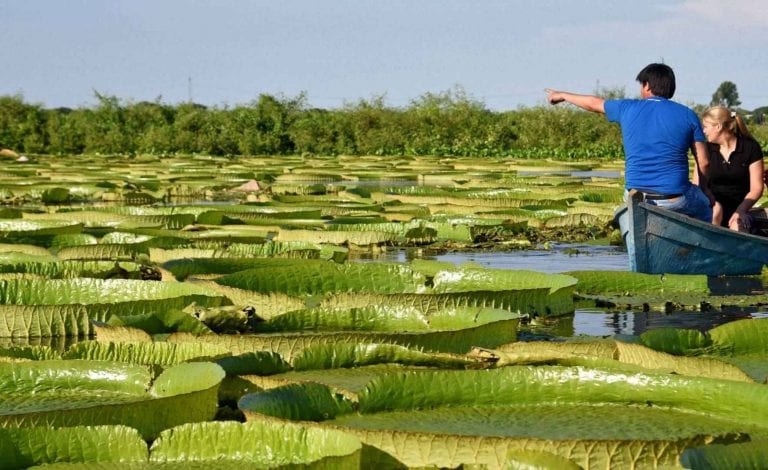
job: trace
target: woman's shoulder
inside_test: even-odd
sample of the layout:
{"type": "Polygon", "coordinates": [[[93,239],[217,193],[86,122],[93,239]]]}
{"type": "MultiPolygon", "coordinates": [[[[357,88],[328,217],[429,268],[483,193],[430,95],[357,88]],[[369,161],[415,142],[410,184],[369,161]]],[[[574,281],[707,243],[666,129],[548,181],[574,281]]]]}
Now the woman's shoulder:
{"type": "Polygon", "coordinates": [[[738,136],[739,139],[745,147],[745,149],[751,150],[754,149],[761,151],[761,147],[757,140],[750,136],[738,136]]]}

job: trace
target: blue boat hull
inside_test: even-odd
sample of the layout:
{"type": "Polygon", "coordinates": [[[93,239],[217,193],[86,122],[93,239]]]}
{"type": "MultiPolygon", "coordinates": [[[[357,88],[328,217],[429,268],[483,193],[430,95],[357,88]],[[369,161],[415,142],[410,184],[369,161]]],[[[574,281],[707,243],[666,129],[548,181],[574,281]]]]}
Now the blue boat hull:
{"type": "Polygon", "coordinates": [[[697,220],[641,201],[638,196],[616,211],[616,218],[628,251],[631,271],[656,274],[704,274],[712,276],[731,276],[760,274],[764,265],[768,264],[768,238],[734,231],[697,220]]]}

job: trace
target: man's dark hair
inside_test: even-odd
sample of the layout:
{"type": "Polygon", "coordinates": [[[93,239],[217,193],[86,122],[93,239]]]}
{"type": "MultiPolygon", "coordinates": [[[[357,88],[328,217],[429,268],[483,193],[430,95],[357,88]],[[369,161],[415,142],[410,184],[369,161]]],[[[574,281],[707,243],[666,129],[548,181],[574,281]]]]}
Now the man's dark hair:
{"type": "Polygon", "coordinates": [[[676,87],[675,76],[672,68],[665,64],[652,63],[640,71],[635,79],[642,84],[648,84],[653,95],[670,99],[673,97],[676,87]]]}

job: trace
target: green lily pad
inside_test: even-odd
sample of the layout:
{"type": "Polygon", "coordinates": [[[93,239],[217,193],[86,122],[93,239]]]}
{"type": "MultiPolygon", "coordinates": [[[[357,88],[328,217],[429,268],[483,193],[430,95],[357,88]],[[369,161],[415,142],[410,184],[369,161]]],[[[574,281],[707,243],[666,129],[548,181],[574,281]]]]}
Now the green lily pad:
{"type": "Polygon", "coordinates": [[[0,428],[121,424],[138,429],[145,439],[153,439],[164,429],[181,423],[210,420],[215,416],[217,388],[225,373],[219,366],[209,363],[187,363],[168,368],[153,381],[148,367],[114,362],[86,361],[59,361],[53,360],[0,365],[1,388],[0,409],[0,428]]]}
{"type": "Polygon", "coordinates": [[[465,463],[498,465],[497,457],[491,458],[486,451],[478,452],[478,446],[496,442],[496,448],[536,450],[550,452],[583,466],[604,465],[676,465],[684,448],[712,442],[739,442],[747,432],[755,436],[766,436],[768,432],[768,415],[758,411],[766,397],[762,385],[704,378],[580,367],[509,367],[487,371],[412,372],[380,376],[371,382],[359,394],[358,413],[347,412],[344,406],[334,405],[333,395],[315,385],[300,393],[301,384],[245,395],[238,404],[249,420],[271,416],[283,419],[315,420],[322,424],[352,432],[366,443],[376,446],[409,465],[432,465],[449,466],[465,463]],[[433,444],[429,450],[424,448],[428,439],[433,444]],[[325,403],[322,408],[313,407],[312,403],[325,403]],[[467,461],[470,449],[476,450],[467,461]],[[414,444],[404,446],[405,439],[414,444]]]}

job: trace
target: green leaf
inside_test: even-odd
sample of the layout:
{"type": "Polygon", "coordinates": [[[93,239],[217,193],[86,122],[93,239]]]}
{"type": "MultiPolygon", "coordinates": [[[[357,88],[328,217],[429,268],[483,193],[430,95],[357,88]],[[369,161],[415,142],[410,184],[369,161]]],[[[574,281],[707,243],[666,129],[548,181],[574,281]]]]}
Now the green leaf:
{"type": "Polygon", "coordinates": [[[288,385],[263,392],[246,395],[239,400],[238,407],[251,413],[258,413],[269,416],[277,416],[285,419],[305,421],[323,421],[335,418],[336,416],[352,412],[352,404],[346,399],[340,395],[334,394],[325,386],[319,384],[308,383],[300,385],[288,385]]]}
{"type": "Polygon", "coordinates": [[[325,464],[322,468],[332,468],[353,469],[360,468],[359,453],[362,443],[356,438],[339,431],[313,428],[291,423],[280,423],[265,421],[258,423],[212,422],[183,425],[164,431],[151,447],[150,461],[155,464],[177,462],[187,465],[201,463],[229,468],[228,464],[247,464],[254,468],[300,465],[325,464]]]}
{"type": "Polygon", "coordinates": [[[206,258],[185,256],[186,257],[170,260],[161,266],[170,271],[177,279],[182,280],[191,275],[202,274],[229,274],[251,269],[264,269],[278,267],[314,265],[322,267],[328,266],[328,262],[323,260],[289,260],[270,258],[254,258],[210,257],[206,258]]]}
{"type": "Polygon", "coordinates": [[[489,269],[468,265],[452,269],[441,270],[434,274],[433,285],[434,290],[439,293],[478,290],[514,290],[547,287],[553,292],[576,285],[577,280],[571,276],[556,274],[549,274],[532,271],[518,270],[489,269]]]}
{"type": "Polygon", "coordinates": [[[454,330],[471,327],[490,322],[519,318],[518,314],[506,310],[485,308],[450,308],[432,309],[425,311],[415,306],[378,304],[365,307],[347,309],[322,307],[286,312],[254,325],[255,332],[282,332],[306,330],[317,331],[396,331],[420,332],[446,330],[454,330]]]}
{"type": "Polygon", "coordinates": [[[737,469],[759,469],[764,468],[768,459],[768,440],[760,439],[752,442],[729,444],[717,444],[688,449],[683,453],[680,459],[680,464],[686,468],[697,469],[723,469],[728,468],[737,469]]]}
{"type": "Polygon", "coordinates": [[[146,332],[138,328],[122,326],[116,326],[94,322],[93,327],[98,341],[104,343],[113,342],[117,342],[121,343],[126,342],[148,343],[152,342],[152,336],[146,332]]]}
{"type": "MultiPolygon", "coordinates": [[[[146,321],[158,329],[166,330],[175,328],[180,330],[193,326],[185,321],[176,321],[177,313],[193,304],[208,307],[218,306],[231,303],[228,298],[221,296],[216,296],[192,294],[175,297],[139,300],[132,300],[110,303],[87,304],[87,308],[92,319],[101,322],[107,321],[118,326],[122,324],[139,324],[146,321]],[[165,314],[155,312],[166,312],[165,314]],[[114,316],[119,318],[113,320],[114,316]]],[[[209,333],[206,328],[200,333],[209,333]]],[[[193,331],[197,330],[196,326],[193,331]]]]}
{"type": "Polygon", "coordinates": [[[122,232],[111,232],[101,237],[100,243],[109,245],[114,244],[127,244],[142,243],[152,239],[152,237],[147,235],[141,235],[132,233],[122,232]]]}
{"type": "Polygon", "coordinates": [[[352,263],[341,265],[328,261],[318,261],[311,263],[306,262],[300,263],[293,263],[293,265],[281,265],[268,268],[247,270],[219,278],[215,281],[223,285],[251,290],[261,293],[279,292],[294,296],[346,292],[376,292],[380,293],[417,292],[424,289],[425,279],[404,265],[394,263],[360,264],[352,263]]]}
{"type": "Polygon", "coordinates": [[[286,242],[292,242],[301,241],[325,244],[366,246],[373,245],[392,244],[396,242],[398,238],[396,234],[373,231],[361,231],[337,230],[325,231],[296,229],[294,230],[281,230],[274,239],[275,241],[286,242]]]}
{"type": "Polygon", "coordinates": [[[201,343],[190,343],[140,342],[112,342],[108,343],[96,341],[83,341],[73,345],[63,355],[64,359],[78,359],[102,361],[124,362],[132,364],[170,366],[194,360],[207,360],[211,361],[232,355],[226,349],[209,344],[201,343]]]}
{"type": "Polygon", "coordinates": [[[181,312],[191,320],[198,322],[207,330],[219,333],[227,333],[244,332],[248,330],[254,318],[253,310],[249,308],[244,308],[237,306],[226,306],[206,308],[193,305],[185,310],[190,313],[181,312]]]}
{"type": "Polygon", "coordinates": [[[101,463],[146,463],[148,459],[148,450],[146,444],[136,429],[123,426],[79,426],[54,429],[44,427],[11,429],[0,429],[0,469],[28,468],[32,466],[65,462],[70,463],[96,464],[101,463]]]}
{"type": "Polygon", "coordinates": [[[98,261],[76,260],[62,261],[52,256],[38,256],[24,255],[17,253],[9,255],[8,253],[0,255],[0,272],[28,273],[37,274],[51,278],[95,277],[100,278],[131,278],[138,279],[140,275],[140,265],[130,262],[98,261]]]}
{"type": "Polygon", "coordinates": [[[648,348],[639,344],[631,344],[618,341],[582,341],[559,342],[521,342],[504,345],[496,351],[476,350],[472,353],[496,361],[497,366],[511,365],[552,364],[575,366],[600,367],[628,373],[633,372],[661,372],[699,377],[706,377],[747,382],[755,382],[751,378],[738,368],[720,359],[701,357],[685,357],[675,356],[648,348]]]}
{"type": "Polygon", "coordinates": [[[129,301],[165,299],[175,297],[200,295],[213,297],[217,296],[213,291],[189,284],[169,282],[151,282],[135,280],[105,280],[85,278],[78,278],[69,280],[0,280],[0,304],[14,304],[19,305],[42,304],[54,305],[71,304],[90,304],[129,301]]]}
{"type": "Polygon", "coordinates": [[[541,289],[546,289],[547,293],[546,297],[539,302],[531,302],[523,312],[533,314],[548,314],[555,315],[573,312],[573,290],[577,280],[570,276],[555,274],[547,274],[530,271],[516,270],[487,269],[470,266],[463,266],[456,269],[443,270],[435,273],[433,281],[433,290],[438,293],[451,293],[476,291],[485,292],[514,291],[541,289]]]}
{"type": "Polygon", "coordinates": [[[272,351],[279,354],[290,363],[307,348],[337,343],[392,343],[413,348],[422,348],[428,351],[456,353],[466,353],[473,346],[493,347],[516,340],[518,317],[505,320],[480,323],[471,328],[467,327],[461,329],[444,331],[388,333],[384,332],[325,332],[241,335],[208,335],[198,336],[181,333],[175,333],[168,337],[169,342],[204,342],[222,346],[230,350],[234,355],[258,351],[272,351]]]}
{"type": "Polygon", "coordinates": [[[357,367],[375,364],[399,364],[417,366],[451,368],[461,368],[477,364],[480,360],[474,360],[466,356],[443,353],[429,353],[393,344],[348,344],[337,343],[307,348],[297,357],[293,361],[293,365],[296,370],[325,369],[331,369],[349,367],[357,367]]]}
{"type": "Polygon", "coordinates": [[[82,245],[93,245],[98,243],[98,240],[92,235],[84,233],[80,233],[76,234],[66,234],[56,235],[51,242],[51,248],[57,250],[63,247],[68,247],[82,245]]]}
{"type": "Polygon", "coordinates": [[[14,395],[18,396],[27,393],[42,393],[51,391],[73,389],[81,391],[94,390],[107,390],[127,394],[139,394],[144,392],[150,379],[150,373],[149,368],[124,364],[100,362],[89,364],[78,361],[51,360],[16,364],[0,364],[0,376],[4,378],[0,385],[0,391],[8,398],[14,395]]]}
{"type": "Polygon", "coordinates": [[[727,351],[734,355],[762,354],[764,355],[768,354],[768,319],[763,318],[759,319],[748,319],[735,321],[723,324],[713,328],[708,332],[714,346],[720,350],[727,351]]]}
{"type": "Polygon", "coordinates": [[[43,257],[47,259],[52,259],[53,257],[49,250],[43,247],[33,245],[0,243],[0,252],[2,257],[1,259],[6,259],[7,255],[11,257],[21,255],[26,255],[34,257],[43,257]]]}
{"type": "Polygon", "coordinates": [[[69,246],[61,248],[57,251],[57,256],[63,260],[133,260],[139,255],[145,254],[149,253],[148,249],[142,245],[134,244],[99,244],[95,245],[91,245],[69,246]]]}
{"type": "Polygon", "coordinates": [[[18,219],[22,218],[23,211],[17,209],[4,207],[0,209],[0,218],[5,219],[18,219]]]}
{"type": "Polygon", "coordinates": [[[681,385],[691,383],[690,378],[671,384],[677,376],[602,371],[586,368],[509,367],[490,371],[411,372],[378,376],[359,395],[359,411],[352,412],[336,405],[338,399],[331,391],[316,384],[292,385],[246,395],[238,401],[248,420],[262,421],[270,416],[294,420],[316,420],[319,425],[344,430],[360,437],[363,442],[375,446],[411,466],[454,466],[464,464],[500,466],[518,450],[549,452],[585,467],[674,466],[685,448],[713,442],[739,442],[747,430],[764,434],[767,415],[744,421],[756,398],[764,395],[760,385],[697,378],[690,392],[681,394],[681,385]],[[733,415],[733,401],[737,402],[737,416],[733,415]],[[734,400],[731,385],[739,389],[734,400]],[[509,456],[500,459],[499,450],[509,456]],[[731,401],[719,401],[724,397],[731,397],[731,401]]]}
{"type": "Polygon", "coordinates": [[[562,403],[644,403],[649,399],[655,406],[694,406],[698,412],[719,415],[740,425],[751,425],[768,428],[768,407],[765,412],[754,412],[759,403],[768,399],[760,385],[720,380],[638,372],[629,373],[591,368],[543,367],[508,367],[491,371],[438,372],[421,374],[406,374],[378,379],[360,396],[361,411],[366,412],[397,408],[401,409],[468,404],[532,403],[554,401],[562,403]]]}
{"type": "Polygon", "coordinates": [[[371,380],[382,375],[402,372],[411,369],[419,369],[419,367],[409,367],[391,363],[347,368],[325,369],[314,369],[298,371],[293,370],[278,374],[268,376],[256,375],[245,375],[241,377],[260,389],[270,389],[285,385],[311,382],[325,385],[337,393],[344,395],[352,400],[357,402],[357,395],[371,380]]]}
{"type": "Polygon", "coordinates": [[[519,314],[564,314],[573,311],[573,298],[567,294],[568,288],[552,294],[549,287],[526,289],[506,290],[468,291],[437,294],[427,293],[382,294],[372,293],[343,293],[327,296],[320,302],[319,307],[345,309],[375,305],[384,305],[403,308],[414,308],[420,311],[430,312],[442,309],[450,311],[467,311],[472,309],[497,310],[504,310],[519,314]]]}
{"type": "Polygon", "coordinates": [[[577,470],[583,468],[571,460],[558,456],[550,452],[521,450],[512,450],[507,453],[504,469],[540,469],[577,470]]]}
{"type": "Polygon", "coordinates": [[[623,295],[633,295],[666,294],[680,292],[684,293],[709,294],[708,282],[707,277],[702,275],[648,274],[629,272],[603,271],[574,271],[565,273],[579,280],[575,289],[580,294],[598,294],[619,293],[623,295]]]}
{"type": "Polygon", "coordinates": [[[0,360],[6,359],[12,362],[14,359],[29,360],[44,360],[61,359],[59,352],[47,346],[14,346],[12,347],[0,347],[0,360]]]}
{"type": "Polygon", "coordinates": [[[711,340],[705,335],[697,330],[693,330],[673,328],[658,328],[643,332],[640,336],[642,343],[646,346],[652,349],[676,355],[683,355],[690,351],[707,347],[711,344],[711,340]]]}
{"type": "Polygon", "coordinates": [[[149,392],[151,396],[162,398],[163,397],[171,397],[178,395],[186,394],[193,390],[200,390],[204,387],[218,386],[225,375],[223,369],[217,365],[206,362],[189,362],[187,363],[179,364],[166,369],[155,379],[149,392]]]}
{"type": "Polygon", "coordinates": [[[700,377],[707,377],[745,382],[754,382],[751,378],[740,369],[720,360],[712,358],[686,357],[675,356],[654,350],[640,345],[617,342],[619,357],[619,362],[638,365],[647,369],[673,373],[681,375],[700,377]]]}
{"type": "Polygon", "coordinates": [[[148,367],[113,362],[65,360],[61,361],[40,361],[0,365],[0,428],[17,427],[51,426],[55,427],[85,425],[120,424],[136,428],[145,439],[154,439],[161,430],[181,423],[210,420],[215,416],[217,401],[217,389],[225,373],[219,366],[209,363],[196,363],[180,364],[165,370],[153,383],[148,367]]]}
{"type": "Polygon", "coordinates": [[[65,234],[74,234],[82,232],[83,225],[75,222],[64,220],[41,220],[37,221],[25,219],[0,219],[0,241],[26,244],[28,243],[47,246],[56,235],[65,234]]]}
{"type": "Polygon", "coordinates": [[[59,187],[55,187],[44,190],[42,194],[42,202],[46,204],[63,204],[69,202],[71,196],[69,190],[66,188],[59,187]]]}
{"type": "Polygon", "coordinates": [[[250,374],[269,375],[286,372],[291,369],[290,364],[286,363],[279,355],[270,351],[260,351],[219,358],[215,362],[223,368],[228,376],[233,376],[250,374]]]}
{"type": "Polygon", "coordinates": [[[191,315],[179,310],[157,308],[155,312],[132,315],[128,314],[116,314],[111,316],[108,321],[108,325],[133,327],[141,329],[150,334],[154,334],[178,332],[185,332],[199,334],[211,333],[211,330],[203,322],[191,315]]]}
{"type": "Polygon", "coordinates": [[[182,228],[195,222],[195,214],[184,214],[178,213],[176,214],[159,214],[136,216],[131,217],[123,222],[122,225],[134,227],[142,226],[155,227],[157,226],[166,229],[177,230],[182,228]]]}
{"type": "MultiPolygon", "coordinates": [[[[73,304],[71,305],[0,305],[0,337],[20,338],[45,337],[86,337],[94,334],[88,310],[83,305],[73,304]]],[[[103,317],[94,319],[103,321],[103,317]]]]}

